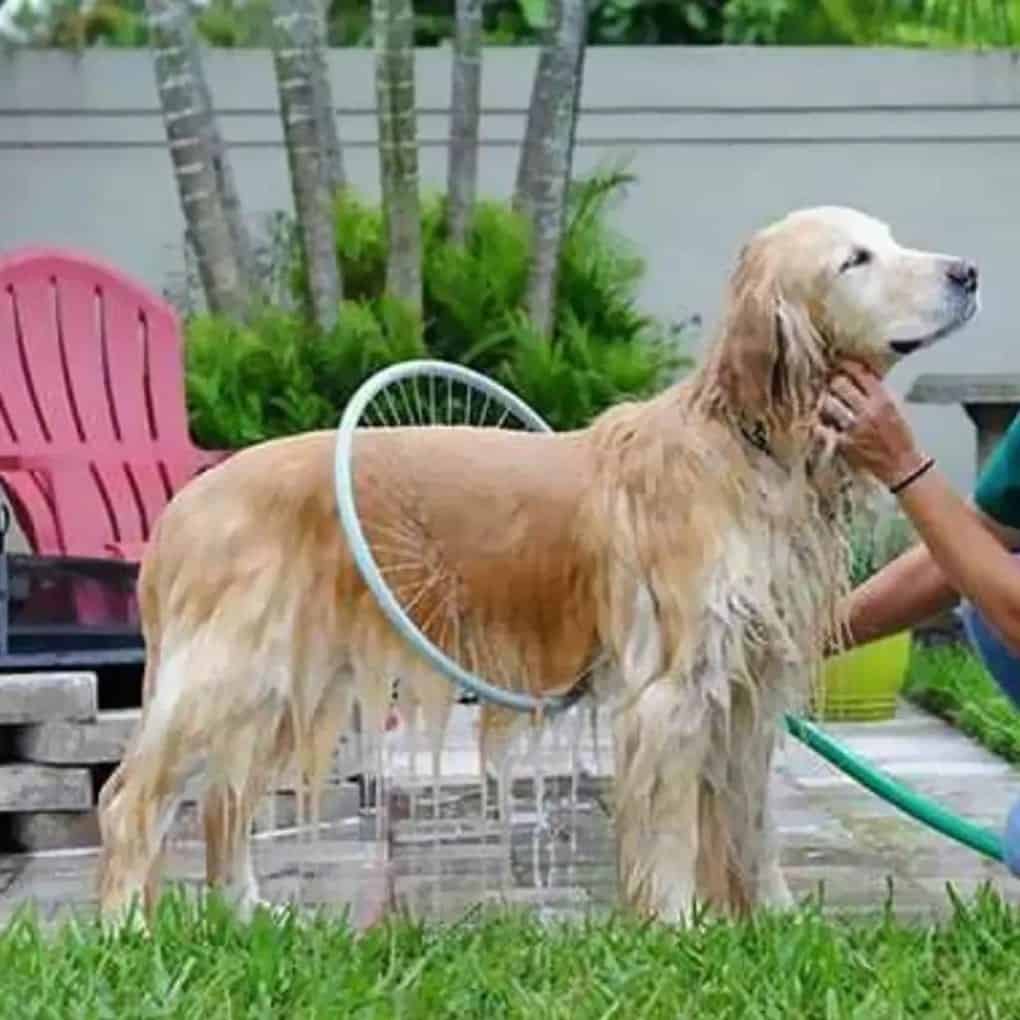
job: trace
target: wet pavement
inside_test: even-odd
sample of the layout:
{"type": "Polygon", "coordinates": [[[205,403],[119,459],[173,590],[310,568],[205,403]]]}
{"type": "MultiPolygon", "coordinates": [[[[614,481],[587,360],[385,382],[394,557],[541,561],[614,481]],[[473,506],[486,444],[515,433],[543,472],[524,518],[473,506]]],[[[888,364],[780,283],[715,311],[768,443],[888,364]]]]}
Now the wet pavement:
{"type": "MultiPolygon", "coordinates": [[[[510,822],[482,821],[472,708],[457,708],[444,755],[439,803],[433,804],[429,756],[396,748],[389,756],[383,821],[370,810],[353,808],[349,817],[323,826],[317,834],[290,829],[263,833],[254,839],[256,868],[264,898],[348,913],[355,925],[366,926],[396,907],[421,917],[455,919],[480,904],[505,903],[532,908],[546,916],[575,917],[612,907],[615,900],[614,854],[610,816],[612,760],[607,719],[600,724],[598,748],[586,723],[575,751],[569,718],[536,754],[525,749],[516,769],[510,822]],[[542,761],[542,804],[536,804],[536,786],[523,762],[542,761]]],[[[965,896],[989,881],[1010,899],[1020,903],[1020,882],[1009,877],[1001,866],[921,826],[851,781],[790,737],[776,762],[774,792],[787,877],[797,898],[821,894],[829,911],[858,914],[882,909],[889,901],[900,916],[928,916],[948,910],[947,882],[965,896]]],[[[884,770],[977,822],[999,829],[1010,804],[1020,796],[1020,773],[948,726],[910,706],[902,704],[895,719],[884,723],[829,725],[827,729],[884,770]]],[[[97,855],[92,850],[0,857],[0,921],[30,900],[45,919],[93,911],[97,855]]],[[[203,851],[197,840],[179,839],[170,846],[168,877],[197,887],[202,877],[203,851]]]]}

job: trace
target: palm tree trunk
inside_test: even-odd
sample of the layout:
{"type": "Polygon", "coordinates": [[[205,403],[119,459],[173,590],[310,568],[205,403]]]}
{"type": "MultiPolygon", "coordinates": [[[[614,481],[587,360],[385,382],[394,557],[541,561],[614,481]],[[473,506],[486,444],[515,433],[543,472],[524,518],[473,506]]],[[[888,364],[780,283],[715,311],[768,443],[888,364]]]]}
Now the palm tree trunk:
{"type": "Polygon", "coordinates": [[[202,285],[210,311],[244,318],[252,292],[245,287],[243,268],[222,199],[208,124],[212,113],[204,98],[209,93],[195,74],[199,66],[189,40],[192,29],[188,9],[178,0],[145,0],[157,87],[183,215],[195,248],[202,285]]]}
{"type": "Polygon", "coordinates": [[[587,17],[587,3],[585,9],[585,21],[580,45],[576,48],[576,59],[574,77],[571,128],[567,156],[566,185],[568,189],[573,178],[573,159],[575,151],[578,124],[580,117],[581,98],[583,90],[585,57],[586,53],[587,17]]]}
{"type": "Polygon", "coordinates": [[[411,0],[372,0],[382,193],[387,230],[388,250],[386,277],[386,290],[420,314],[422,305],[421,229],[416,128],[413,33],[414,18],[411,0]]]}
{"type": "Polygon", "coordinates": [[[333,102],[326,58],[327,46],[327,29],[325,8],[321,0],[316,0],[316,37],[313,49],[314,64],[316,115],[321,134],[321,145],[326,158],[327,170],[332,192],[337,193],[347,187],[347,180],[333,102]]]}
{"type": "Polygon", "coordinates": [[[201,103],[207,140],[212,156],[217,185],[236,253],[241,266],[243,285],[249,296],[259,290],[259,279],[254,250],[244,219],[243,211],[232,168],[215,113],[212,97],[204,71],[198,37],[190,18],[188,24],[189,53],[201,103]]]}
{"type": "Polygon", "coordinates": [[[514,207],[529,220],[531,227],[532,254],[525,299],[526,309],[535,329],[548,337],[553,331],[558,269],[581,83],[587,22],[586,0],[551,0],[548,6],[549,25],[536,70],[514,196],[514,207]]]}
{"type": "Polygon", "coordinates": [[[274,42],[273,53],[283,127],[299,234],[306,269],[312,316],[321,330],[328,331],[335,325],[342,294],[342,288],[337,258],[331,183],[326,155],[321,146],[321,120],[317,115],[314,53],[317,21],[316,0],[273,0],[274,42]]]}
{"type": "Polygon", "coordinates": [[[482,0],[456,0],[456,27],[454,43],[452,75],[450,144],[448,166],[448,234],[453,243],[463,245],[467,238],[477,189],[482,39],[482,0]]]}

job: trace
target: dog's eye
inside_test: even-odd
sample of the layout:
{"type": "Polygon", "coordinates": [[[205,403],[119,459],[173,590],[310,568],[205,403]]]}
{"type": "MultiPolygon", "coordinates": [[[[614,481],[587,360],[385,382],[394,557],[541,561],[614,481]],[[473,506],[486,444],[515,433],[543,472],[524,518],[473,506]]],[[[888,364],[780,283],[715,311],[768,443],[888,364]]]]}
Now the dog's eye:
{"type": "Polygon", "coordinates": [[[841,273],[853,268],[868,264],[872,258],[871,252],[866,249],[858,248],[853,251],[839,268],[841,273]]]}

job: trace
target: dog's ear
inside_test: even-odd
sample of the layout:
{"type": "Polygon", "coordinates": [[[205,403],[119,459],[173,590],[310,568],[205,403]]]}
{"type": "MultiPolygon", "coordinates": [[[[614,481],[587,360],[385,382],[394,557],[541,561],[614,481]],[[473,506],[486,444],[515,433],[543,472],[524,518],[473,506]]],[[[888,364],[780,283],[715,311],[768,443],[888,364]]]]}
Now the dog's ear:
{"type": "Polygon", "coordinates": [[[782,416],[797,420],[814,413],[820,390],[827,376],[828,344],[815,316],[803,302],[778,298],[776,302],[776,338],[779,350],[773,370],[771,385],[772,410],[782,416]]]}
{"type": "Polygon", "coordinates": [[[754,245],[745,245],[741,250],[731,279],[717,367],[718,384],[733,409],[749,416],[766,415],[776,400],[783,400],[786,348],[781,315],[781,300],[762,253],[754,245]]]}
{"type": "Polygon", "coordinates": [[[763,251],[752,243],[741,250],[730,284],[727,313],[716,361],[717,384],[731,409],[741,416],[771,420],[785,419],[800,412],[810,368],[821,345],[820,338],[807,309],[783,296],[763,251]]]}

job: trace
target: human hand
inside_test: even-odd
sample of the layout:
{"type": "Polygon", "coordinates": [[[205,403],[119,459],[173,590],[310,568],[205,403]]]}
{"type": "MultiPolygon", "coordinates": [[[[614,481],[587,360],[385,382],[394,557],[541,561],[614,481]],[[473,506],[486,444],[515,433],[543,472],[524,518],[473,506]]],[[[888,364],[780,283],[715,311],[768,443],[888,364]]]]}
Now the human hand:
{"type": "Polygon", "coordinates": [[[852,465],[868,472],[891,489],[918,470],[926,460],[896,403],[877,376],[868,368],[852,361],[845,361],[840,364],[823,397],[819,408],[823,430],[852,465]]]}

